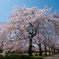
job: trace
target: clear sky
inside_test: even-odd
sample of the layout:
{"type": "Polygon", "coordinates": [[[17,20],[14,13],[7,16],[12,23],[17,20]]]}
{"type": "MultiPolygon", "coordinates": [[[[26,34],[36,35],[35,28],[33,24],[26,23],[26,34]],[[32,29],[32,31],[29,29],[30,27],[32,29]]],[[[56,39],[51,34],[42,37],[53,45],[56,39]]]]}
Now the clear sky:
{"type": "Polygon", "coordinates": [[[10,21],[6,18],[5,17],[10,15],[7,13],[12,11],[12,7],[14,6],[18,6],[23,7],[25,5],[30,8],[33,7],[37,6],[39,10],[40,9],[43,9],[46,4],[48,7],[54,6],[52,7],[56,10],[57,9],[59,9],[59,0],[0,0],[0,22],[6,22],[10,21]]]}

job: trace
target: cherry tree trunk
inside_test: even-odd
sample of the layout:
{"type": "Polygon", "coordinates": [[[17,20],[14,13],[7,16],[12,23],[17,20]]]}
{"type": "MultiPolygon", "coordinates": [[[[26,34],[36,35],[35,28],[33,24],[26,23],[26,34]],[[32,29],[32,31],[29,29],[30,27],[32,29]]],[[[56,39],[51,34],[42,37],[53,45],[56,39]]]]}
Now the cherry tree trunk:
{"type": "Polygon", "coordinates": [[[50,54],[50,45],[49,47],[49,56],[50,54]]]}
{"type": "Polygon", "coordinates": [[[32,38],[30,38],[29,45],[29,54],[31,57],[32,53],[32,38]]]}
{"type": "Polygon", "coordinates": [[[45,44],[45,55],[47,55],[47,51],[46,46],[45,44]]]}
{"type": "Polygon", "coordinates": [[[39,44],[39,55],[42,55],[41,44],[39,44]]]}
{"type": "Polygon", "coordinates": [[[55,53],[55,48],[54,50],[54,55],[55,53]]]}
{"type": "Polygon", "coordinates": [[[51,48],[52,53],[53,55],[53,48],[51,48]]]}

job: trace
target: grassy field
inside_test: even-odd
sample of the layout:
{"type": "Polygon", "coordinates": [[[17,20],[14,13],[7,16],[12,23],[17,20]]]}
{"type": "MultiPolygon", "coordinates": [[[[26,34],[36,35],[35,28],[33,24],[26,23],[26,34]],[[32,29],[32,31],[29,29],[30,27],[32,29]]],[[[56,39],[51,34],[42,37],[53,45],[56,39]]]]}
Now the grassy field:
{"type": "MultiPolygon", "coordinates": [[[[49,56],[53,55],[51,53],[50,55],[47,53],[49,55],[46,56],[43,52],[42,56],[38,56],[40,55],[38,53],[34,54],[32,55],[34,56],[30,56],[27,54],[5,54],[5,56],[4,58],[1,52],[0,55],[0,59],[34,59],[41,58],[49,56]]],[[[57,52],[56,54],[58,54],[57,52]]]]}

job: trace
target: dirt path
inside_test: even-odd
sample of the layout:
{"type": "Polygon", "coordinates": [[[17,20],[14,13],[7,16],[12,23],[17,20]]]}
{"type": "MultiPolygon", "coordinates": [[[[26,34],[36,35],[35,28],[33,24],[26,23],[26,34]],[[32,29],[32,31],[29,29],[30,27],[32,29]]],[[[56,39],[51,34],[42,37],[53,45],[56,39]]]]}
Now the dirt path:
{"type": "Polygon", "coordinates": [[[50,57],[45,57],[42,59],[59,59],[59,54],[58,55],[48,56],[50,57]]]}

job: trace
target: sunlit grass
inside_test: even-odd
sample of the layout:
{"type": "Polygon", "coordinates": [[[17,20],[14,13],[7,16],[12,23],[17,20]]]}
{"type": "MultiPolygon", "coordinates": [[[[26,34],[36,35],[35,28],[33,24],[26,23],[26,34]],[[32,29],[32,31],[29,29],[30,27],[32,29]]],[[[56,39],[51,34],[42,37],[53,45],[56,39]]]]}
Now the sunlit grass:
{"type": "MultiPolygon", "coordinates": [[[[21,54],[19,53],[19,54],[11,54],[11,53],[5,54],[6,57],[5,58],[9,58],[10,57],[10,58],[14,58],[15,57],[15,58],[19,58],[20,57],[22,58],[22,57],[25,57],[26,58],[27,55],[27,58],[29,57],[29,58],[31,58],[31,59],[42,58],[44,57],[52,56],[52,51],[49,56],[49,53],[47,52],[47,56],[45,54],[43,51],[42,56],[39,55],[39,53],[32,53],[33,56],[30,56],[28,54],[21,54]],[[37,54],[36,56],[35,54],[37,54]],[[15,56],[13,57],[13,56],[15,56]]],[[[4,58],[2,57],[2,53],[0,53],[0,56],[1,58],[4,58]]],[[[59,54],[59,53],[56,53],[56,54],[59,54]]]]}

